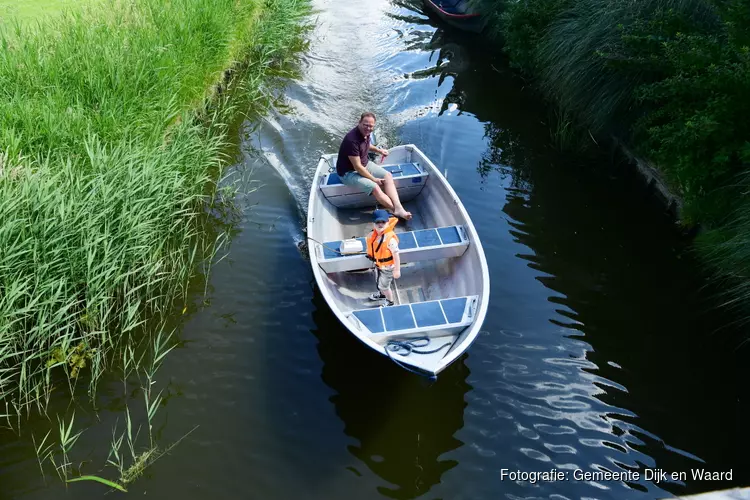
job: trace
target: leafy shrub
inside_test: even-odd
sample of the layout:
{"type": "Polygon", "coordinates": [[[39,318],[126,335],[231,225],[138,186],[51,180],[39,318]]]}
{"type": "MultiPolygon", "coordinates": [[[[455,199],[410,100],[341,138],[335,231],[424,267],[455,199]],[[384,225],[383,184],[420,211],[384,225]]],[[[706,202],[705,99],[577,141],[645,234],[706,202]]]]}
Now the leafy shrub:
{"type": "Polygon", "coordinates": [[[750,53],[744,31],[737,28],[738,23],[748,27],[747,11],[723,8],[720,25],[708,29],[691,19],[681,19],[672,11],[659,10],[649,19],[640,19],[622,30],[625,46],[630,52],[631,62],[656,76],[652,81],[639,86],[633,94],[642,107],[642,114],[633,127],[637,147],[656,162],[679,191],[685,202],[687,221],[720,224],[732,209],[733,187],[737,175],[746,169],[750,149],[750,53]]]}

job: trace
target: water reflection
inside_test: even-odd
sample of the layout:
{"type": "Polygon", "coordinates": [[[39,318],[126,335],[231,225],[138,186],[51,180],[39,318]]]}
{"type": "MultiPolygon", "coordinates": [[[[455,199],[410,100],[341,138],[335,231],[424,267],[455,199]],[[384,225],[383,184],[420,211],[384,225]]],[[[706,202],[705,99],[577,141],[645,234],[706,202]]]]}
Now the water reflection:
{"type": "Polygon", "coordinates": [[[464,425],[465,394],[473,388],[465,381],[470,372],[462,360],[458,360],[433,383],[404,371],[363,345],[341,326],[316,287],[312,299],[315,309],[312,315],[317,328],[313,332],[318,339],[318,352],[323,363],[322,380],[336,392],[330,399],[338,416],[345,424],[344,433],[355,439],[357,443],[348,446],[349,452],[390,485],[378,487],[378,492],[390,499],[412,499],[424,494],[441,481],[441,476],[459,463],[454,459],[446,458],[445,454],[462,446],[463,442],[454,436],[464,425]]]}
{"type": "MultiPolygon", "coordinates": [[[[727,382],[718,349],[705,344],[704,333],[723,320],[707,311],[707,301],[692,269],[696,267],[678,234],[640,195],[636,183],[630,188],[596,192],[596,181],[581,175],[560,175],[561,162],[550,159],[546,162],[516,163],[511,166],[526,181],[525,188],[510,192],[503,210],[512,221],[514,239],[534,251],[518,256],[541,273],[537,279],[553,293],[548,298],[557,314],[548,321],[571,331],[570,336],[582,338],[591,346],[586,355],[594,369],[590,372],[622,388],[604,388],[595,398],[633,412],[626,427],[637,440],[620,439],[622,445],[649,455],[659,467],[683,472],[706,461],[719,468],[731,466],[722,444],[729,445],[732,433],[718,433],[710,444],[690,437],[696,421],[701,428],[721,428],[733,410],[725,405],[721,412],[702,401],[714,398],[729,406],[733,389],[727,382]]],[[[492,149],[507,150],[504,135],[493,136],[492,149]]],[[[627,183],[627,178],[613,177],[612,182],[627,183]]]]}
{"type": "MultiPolygon", "coordinates": [[[[490,262],[495,313],[488,316],[487,328],[495,333],[491,342],[473,348],[472,353],[496,368],[482,376],[482,385],[495,387],[480,400],[495,399],[499,413],[514,421],[527,441],[511,425],[503,431],[511,443],[500,464],[521,466],[521,470],[535,470],[541,463],[603,470],[641,470],[653,466],[681,472],[708,462],[714,470],[728,470],[736,460],[732,450],[733,430],[713,432],[711,438],[697,439],[691,430],[696,418],[704,429],[723,429],[731,413],[734,388],[722,363],[727,352],[705,340],[705,333],[723,319],[708,312],[709,305],[685,242],[668,217],[646,194],[640,184],[622,168],[621,160],[605,151],[601,156],[584,159],[561,155],[551,147],[547,112],[519,79],[511,75],[505,60],[477,46],[476,38],[440,28],[427,43],[406,43],[415,50],[430,51],[430,65],[407,75],[414,79],[436,78],[438,87],[449,81],[439,112],[406,126],[405,135],[427,136],[427,153],[440,164],[464,166],[451,183],[474,215],[487,251],[495,258],[490,262]],[[571,421],[565,438],[545,436],[550,421],[571,421]],[[473,163],[487,195],[479,194],[465,168],[473,163]],[[497,331],[516,321],[519,335],[502,338],[497,331]],[[482,140],[463,129],[473,128],[472,117],[485,129],[482,140]],[[489,221],[498,209],[504,217],[489,221]],[[515,246],[515,256],[506,255],[515,246]]],[[[658,493],[662,487],[680,493],[706,490],[705,485],[689,481],[685,487],[642,482],[623,487],[658,493]]],[[[466,424],[485,433],[498,426],[479,418],[466,424]]],[[[580,495],[591,495],[591,490],[579,484],[567,489],[580,495]]]]}

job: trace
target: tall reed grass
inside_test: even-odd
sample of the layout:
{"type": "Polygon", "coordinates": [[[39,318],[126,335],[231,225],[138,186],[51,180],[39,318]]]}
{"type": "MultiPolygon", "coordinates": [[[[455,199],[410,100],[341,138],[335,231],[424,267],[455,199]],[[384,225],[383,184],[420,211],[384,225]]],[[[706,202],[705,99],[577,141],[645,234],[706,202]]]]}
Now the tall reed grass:
{"type": "Polygon", "coordinates": [[[53,387],[65,387],[61,374],[72,384],[83,372],[93,395],[99,376],[113,363],[113,355],[148,321],[171,314],[198,262],[216,250],[216,241],[206,241],[200,223],[217,202],[217,183],[226,160],[228,123],[238,114],[225,93],[215,91],[227,68],[236,70],[240,100],[264,106],[264,80],[275,75],[280,62],[302,46],[306,0],[124,0],[72,13],[32,27],[0,31],[0,199],[0,414],[19,414],[34,404],[43,412],[53,387]]]}
{"type": "Polygon", "coordinates": [[[625,47],[622,28],[644,19],[652,19],[656,12],[671,11],[675,18],[690,19],[711,29],[719,30],[720,20],[704,0],[642,0],[637,2],[613,0],[578,0],[571,3],[550,23],[535,50],[541,89],[563,109],[574,116],[577,122],[597,132],[605,132],[623,137],[629,136],[632,124],[642,111],[637,104],[636,90],[640,85],[654,81],[663,76],[643,65],[636,65],[631,49],[625,47]]]}

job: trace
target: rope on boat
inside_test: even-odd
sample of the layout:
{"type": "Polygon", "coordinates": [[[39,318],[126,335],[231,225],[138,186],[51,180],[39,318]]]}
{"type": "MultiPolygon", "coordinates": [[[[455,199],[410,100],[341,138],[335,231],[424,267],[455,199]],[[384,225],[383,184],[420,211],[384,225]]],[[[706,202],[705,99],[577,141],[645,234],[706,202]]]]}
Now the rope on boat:
{"type": "Polygon", "coordinates": [[[390,351],[403,356],[407,356],[412,353],[419,354],[431,354],[439,351],[447,346],[452,345],[452,342],[448,342],[439,347],[432,350],[423,351],[418,349],[420,347],[425,347],[431,343],[428,337],[425,336],[407,340],[390,340],[386,345],[386,350],[390,351]],[[405,354],[398,351],[405,350],[405,354]],[[417,342],[425,342],[419,344],[417,342]]]}
{"type": "Polygon", "coordinates": [[[446,347],[452,345],[452,342],[448,342],[435,349],[423,351],[416,348],[428,346],[430,342],[429,337],[419,337],[414,339],[404,340],[390,340],[384,347],[386,353],[391,360],[402,368],[412,373],[426,377],[433,381],[437,380],[437,376],[433,374],[429,374],[415,370],[393,358],[391,352],[404,356],[408,356],[412,353],[421,354],[431,354],[437,352],[446,347]],[[400,353],[403,350],[405,354],[400,353]],[[426,342],[424,343],[417,343],[419,342],[426,342]]]}

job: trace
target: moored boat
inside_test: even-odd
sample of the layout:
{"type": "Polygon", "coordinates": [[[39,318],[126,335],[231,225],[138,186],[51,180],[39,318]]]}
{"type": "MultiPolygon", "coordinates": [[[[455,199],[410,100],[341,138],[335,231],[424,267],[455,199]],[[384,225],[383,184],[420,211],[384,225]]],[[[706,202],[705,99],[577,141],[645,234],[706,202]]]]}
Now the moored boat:
{"type": "Polygon", "coordinates": [[[447,23],[455,27],[463,30],[477,33],[482,31],[486,23],[486,19],[472,7],[469,0],[424,0],[425,5],[441,19],[447,23]]]}

